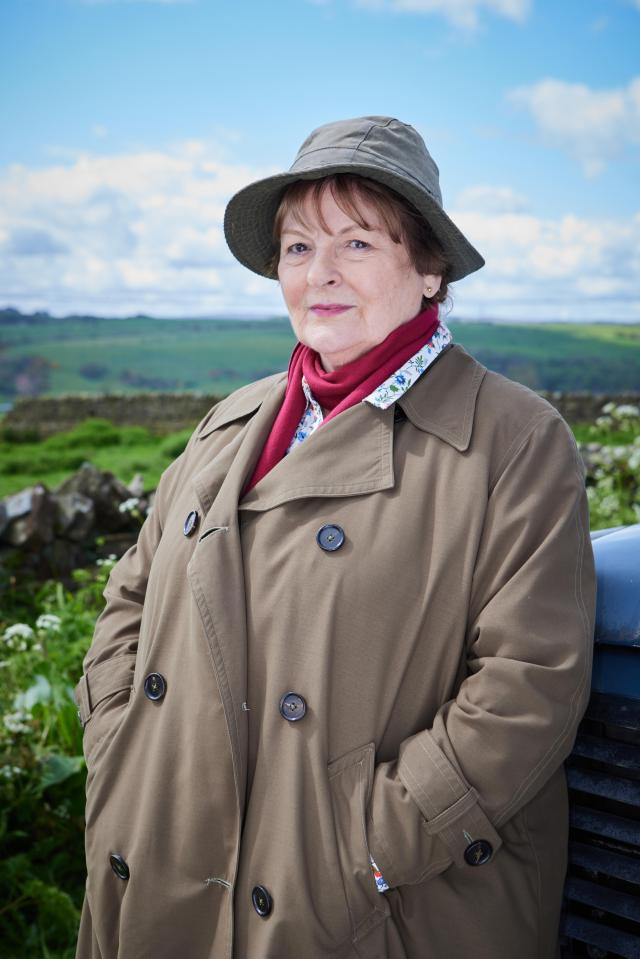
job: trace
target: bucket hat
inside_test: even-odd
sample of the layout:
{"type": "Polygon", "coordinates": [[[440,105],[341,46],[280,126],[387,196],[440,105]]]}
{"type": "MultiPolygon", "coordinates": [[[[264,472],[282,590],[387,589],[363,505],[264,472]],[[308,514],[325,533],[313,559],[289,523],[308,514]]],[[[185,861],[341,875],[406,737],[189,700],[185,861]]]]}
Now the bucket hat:
{"type": "Polygon", "coordinates": [[[439,241],[450,264],[449,281],[455,281],[481,268],[485,261],[443,210],[438,168],[421,137],[413,127],[393,118],[381,116],[370,116],[329,123],[314,130],[301,146],[289,171],[257,181],[240,190],[230,200],[225,211],[224,228],[227,244],[238,261],[257,274],[274,279],[277,275],[269,266],[274,254],[272,230],[275,216],[285,188],[294,181],[318,179],[338,173],[357,174],[386,185],[411,202],[423,216],[439,241]]]}

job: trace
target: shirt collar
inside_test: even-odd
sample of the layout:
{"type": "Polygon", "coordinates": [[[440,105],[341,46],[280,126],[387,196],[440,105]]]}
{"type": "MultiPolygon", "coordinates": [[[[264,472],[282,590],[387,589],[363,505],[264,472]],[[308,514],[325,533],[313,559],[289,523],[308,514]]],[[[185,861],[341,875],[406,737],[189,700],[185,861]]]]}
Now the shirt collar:
{"type": "MultiPolygon", "coordinates": [[[[441,321],[432,337],[408,360],[362,401],[381,409],[386,409],[402,397],[437,358],[443,350],[451,344],[453,336],[445,324],[441,321]]],[[[303,374],[302,379],[302,387],[308,406],[317,407],[319,412],[319,407],[306,379],[303,374]]]]}

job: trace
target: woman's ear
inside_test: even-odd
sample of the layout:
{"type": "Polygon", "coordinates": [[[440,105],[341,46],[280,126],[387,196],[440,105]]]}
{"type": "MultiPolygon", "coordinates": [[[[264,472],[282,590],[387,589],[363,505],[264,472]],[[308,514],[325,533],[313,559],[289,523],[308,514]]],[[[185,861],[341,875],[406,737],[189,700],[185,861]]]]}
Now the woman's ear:
{"type": "Polygon", "coordinates": [[[436,295],[440,288],[443,276],[439,275],[428,274],[424,276],[424,284],[423,291],[425,297],[430,298],[436,295]]]}

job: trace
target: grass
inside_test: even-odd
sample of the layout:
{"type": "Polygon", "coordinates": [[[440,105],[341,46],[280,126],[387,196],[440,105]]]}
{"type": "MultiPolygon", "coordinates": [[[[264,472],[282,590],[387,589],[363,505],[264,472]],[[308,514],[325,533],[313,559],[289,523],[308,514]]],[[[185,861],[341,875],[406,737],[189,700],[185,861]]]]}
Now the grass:
{"type": "Polygon", "coordinates": [[[140,427],[116,427],[107,421],[95,419],[85,421],[73,430],[55,435],[39,442],[20,441],[20,437],[5,433],[0,443],[0,498],[37,483],[43,483],[53,489],[88,460],[101,469],[110,471],[127,484],[136,473],[142,473],[146,490],[155,488],[162,472],[179,454],[185,446],[191,431],[186,430],[159,438],[140,427]]]}
{"type": "MultiPolygon", "coordinates": [[[[129,392],[145,389],[161,391],[186,390],[226,393],[253,380],[285,368],[295,339],[285,318],[264,321],[198,320],[161,320],[145,317],[114,319],[99,317],[31,317],[0,310],[0,399],[10,400],[25,391],[37,394],[129,392]]],[[[636,325],[608,324],[515,324],[451,321],[454,338],[488,366],[536,389],[618,392],[637,389],[640,382],[640,328],[636,325]]]]}

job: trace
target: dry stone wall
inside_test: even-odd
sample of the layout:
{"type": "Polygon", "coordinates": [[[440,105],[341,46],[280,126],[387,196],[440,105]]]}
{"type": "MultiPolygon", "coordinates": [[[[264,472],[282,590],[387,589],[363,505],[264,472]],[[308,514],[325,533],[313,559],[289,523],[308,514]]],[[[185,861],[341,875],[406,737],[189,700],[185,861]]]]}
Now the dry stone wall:
{"type": "MultiPolygon", "coordinates": [[[[222,396],[214,394],[180,393],[138,393],[140,394],[72,395],[53,397],[20,398],[1,423],[5,430],[26,431],[42,437],[68,430],[84,420],[91,418],[101,418],[123,426],[141,426],[158,435],[193,427],[222,396]]],[[[542,392],[543,396],[552,403],[570,423],[593,422],[607,402],[640,404],[640,393],[609,394],[542,392]]]]}
{"type": "Polygon", "coordinates": [[[195,426],[211,407],[221,399],[221,395],[189,393],[147,393],[136,394],[74,395],[65,395],[54,397],[34,397],[19,399],[1,422],[4,429],[37,434],[41,438],[71,429],[79,423],[90,418],[106,419],[119,426],[141,426],[156,434],[164,434],[195,426]]]}

